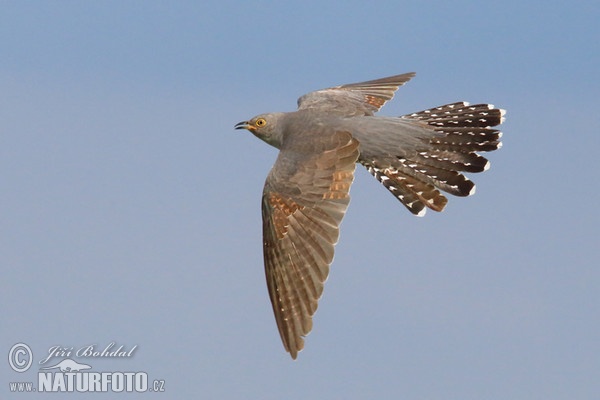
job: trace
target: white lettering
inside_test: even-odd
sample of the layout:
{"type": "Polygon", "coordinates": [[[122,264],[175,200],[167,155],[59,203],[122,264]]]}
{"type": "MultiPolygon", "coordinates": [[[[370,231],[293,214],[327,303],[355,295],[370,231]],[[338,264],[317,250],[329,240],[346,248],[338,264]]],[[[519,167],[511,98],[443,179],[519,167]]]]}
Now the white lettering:
{"type": "Polygon", "coordinates": [[[54,374],[50,372],[41,372],[39,373],[38,374],[38,391],[42,392],[47,391],[45,392],[52,391],[52,378],[54,374]]]}
{"type": "Polygon", "coordinates": [[[135,374],[136,379],[135,382],[136,385],[135,390],[138,392],[143,392],[147,391],[148,386],[148,382],[147,375],[146,373],[139,372],[135,374]]]}
{"type": "Polygon", "coordinates": [[[142,372],[57,372],[38,372],[38,392],[106,392],[110,391],[115,392],[146,392],[148,389],[148,378],[147,373],[142,372]]]}
{"type": "Polygon", "coordinates": [[[76,378],[76,391],[81,392],[88,392],[89,390],[89,380],[86,376],[86,378],[84,378],[80,376],[77,380],[76,378]]]}
{"type": "Polygon", "coordinates": [[[66,387],[64,379],[64,374],[60,373],[56,374],[55,373],[54,381],[52,387],[52,391],[56,392],[57,391],[66,391],[66,387]]]}
{"type": "Polygon", "coordinates": [[[39,365],[45,364],[47,362],[52,358],[55,357],[63,357],[63,358],[71,356],[73,348],[64,348],[60,346],[53,346],[49,348],[47,357],[39,361],[39,365]]]}
{"type": "Polygon", "coordinates": [[[110,342],[104,349],[100,351],[95,347],[98,345],[94,344],[88,345],[81,348],[76,351],[76,357],[104,357],[108,358],[125,357],[132,357],[133,354],[137,347],[135,344],[128,352],[122,344],[117,348],[113,350],[113,347],[116,345],[115,342],[110,342]]]}
{"type": "Polygon", "coordinates": [[[119,372],[115,372],[112,376],[112,391],[117,392],[122,392],[124,389],[124,376],[123,374],[119,372]]]}
{"type": "Polygon", "coordinates": [[[111,379],[112,375],[112,373],[106,372],[102,372],[102,380],[101,378],[102,386],[102,390],[103,392],[107,392],[108,391],[109,385],[112,381],[111,379]]]}
{"type": "Polygon", "coordinates": [[[94,372],[90,372],[89,374],[88,372],[89,382],[89,391],[92,392],[96,392],[101,390],[100,381],[100,377],[101,379],[100,373],[94,372]]]}

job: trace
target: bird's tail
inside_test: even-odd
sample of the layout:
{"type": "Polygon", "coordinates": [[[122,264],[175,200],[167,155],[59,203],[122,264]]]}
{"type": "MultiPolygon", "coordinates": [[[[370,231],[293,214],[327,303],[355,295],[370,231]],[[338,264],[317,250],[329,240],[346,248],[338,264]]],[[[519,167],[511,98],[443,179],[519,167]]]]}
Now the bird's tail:
{"type": "Polygon", "coordinates": [[[377,161],[365,165],[370,172],[415,215],[423,216],[427,208],[437,211],[442,211],[448,200],[439,190],[458,196],[467,196],[475,193],[475,185],[461,172],[482,172],[489,168],[489,160],[476,153],[492,151],[501,147],[501,131],[492,128],[503,123],[505,111],[488,104],[469,105],[465,102],[457,102],[399,117],[412,121],[431,130],[431,135],[421,138],[421,144],[416,147],[414,151],[396,159],[393,164],[377,165],[377,161]]]}

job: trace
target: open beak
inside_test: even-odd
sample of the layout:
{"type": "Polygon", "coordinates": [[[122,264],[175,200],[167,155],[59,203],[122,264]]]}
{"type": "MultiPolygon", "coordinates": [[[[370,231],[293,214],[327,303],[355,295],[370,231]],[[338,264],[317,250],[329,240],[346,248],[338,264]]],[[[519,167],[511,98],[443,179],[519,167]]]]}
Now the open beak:
{"type": "Polygon", "coordinates": [[[249,122],[247,121],[243,121],[238,123],[234,126],[234,129],[249,129],[250,127],[249,122]]]}

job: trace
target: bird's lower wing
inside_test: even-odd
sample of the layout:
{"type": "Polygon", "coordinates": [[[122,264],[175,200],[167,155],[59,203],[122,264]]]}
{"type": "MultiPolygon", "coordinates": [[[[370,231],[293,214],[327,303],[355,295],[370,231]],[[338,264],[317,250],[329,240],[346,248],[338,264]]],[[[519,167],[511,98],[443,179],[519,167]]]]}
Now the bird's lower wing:
{"type": "Polygon", "coordinates": [[[312,330],[312,319],[333,259],[335,245],[339,235],[339,226],[349,203],[349,189],[353,180],[355,165],[358,158],[358,143],[348,132],[337,132],[325,143],[321,143],[315,153],[302,156],[291,154],[282,149],[277,160],[266,181],[262,201],[264,258],[266,277],[270,298],[280,334],[285,348],[294,359],[305,344],[303,338],[312,330]]]}

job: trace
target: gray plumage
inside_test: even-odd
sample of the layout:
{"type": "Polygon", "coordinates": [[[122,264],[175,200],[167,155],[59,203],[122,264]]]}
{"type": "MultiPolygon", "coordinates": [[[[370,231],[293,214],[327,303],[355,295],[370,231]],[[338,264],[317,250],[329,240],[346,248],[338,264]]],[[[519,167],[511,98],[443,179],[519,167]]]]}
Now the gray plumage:
{"type": "Polygon", "coordinates": [[[462,172],[480,172],[489,168],[489,161],[477,153],[499,149],[501,133],[493,127],[503,123],[504,111],[487,104],[470,105],[464,102],[454,103],[398,117],[373,116],[386,102],[392,99],[397,88],[413,78],[414,72],[376,80],[339,86],[312,92],[298,98],[298,110],[294,112],[262,114],[236,125],[235,129],[247,129],[260,139],[281,150],[265,182],[262,201],[264,262],[268,289],[278,328],[285,348],[294,359],[305,344],[303,338],[312,330],[312,319],[333,259],[335,245],[339,236],[339,227],[349,202],[349,192],[357,162],[361,164],[415,215],[423,216],[427,208],[441,212],[448,201],[442,191],[458,196],[474,194],[475,186],[462,172]]]}

